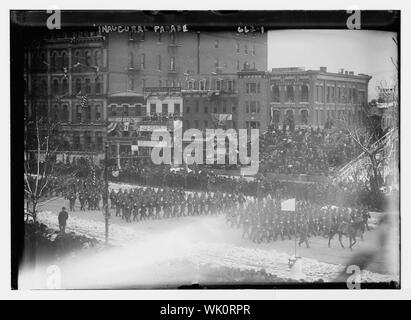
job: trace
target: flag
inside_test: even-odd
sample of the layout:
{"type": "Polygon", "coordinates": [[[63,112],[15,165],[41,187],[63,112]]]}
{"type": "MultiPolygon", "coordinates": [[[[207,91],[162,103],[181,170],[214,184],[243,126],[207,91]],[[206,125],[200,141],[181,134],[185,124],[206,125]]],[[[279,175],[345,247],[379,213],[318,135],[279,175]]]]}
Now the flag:
{"type": "Polygon", "coordinates": [[[86,106],[87,107],[88,102],[88,98],[87,95],[85,95],[81,97],[81,107],[83,110],[86,106]]]}
{"type": "Polygon", "coordinates": [[[107,128],[107,133],[111,133],[112,131],[116,129],[118,123],[116,122],[110,122],[107,128]]]}
{"type": "Polygon", "coordinates": [[[129,122],[124,122],[123,125],[123,131],[129,131],[129,122]]]}
{"type": "Polygon", "coordinates": [[[281,202],[281,210],[284,211],[295,211],[295,198],[293,198],[281,202]]]}
{"type": "Polygon", "coordinates": [[[81,91],[77,94],[76,98],[80,99],[81,100],[80,104],[82,109],[85,109],[83,108],[87,107],[88,102],[88,98],[87,94],[83,95],[81,95],[81,91]]]}

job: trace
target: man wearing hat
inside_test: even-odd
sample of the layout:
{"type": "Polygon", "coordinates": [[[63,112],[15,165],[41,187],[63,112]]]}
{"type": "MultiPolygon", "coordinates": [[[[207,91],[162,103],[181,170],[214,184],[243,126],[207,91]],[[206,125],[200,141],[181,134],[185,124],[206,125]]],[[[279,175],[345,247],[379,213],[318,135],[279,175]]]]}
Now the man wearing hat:
{"type": "Polygon", "coordinates": [[[68,218],[68,214],[65,207],[62,207],[62,211],[59,213],[58,217],[60,232],[65,233],[66,223],[66,222],[68,218]]]}

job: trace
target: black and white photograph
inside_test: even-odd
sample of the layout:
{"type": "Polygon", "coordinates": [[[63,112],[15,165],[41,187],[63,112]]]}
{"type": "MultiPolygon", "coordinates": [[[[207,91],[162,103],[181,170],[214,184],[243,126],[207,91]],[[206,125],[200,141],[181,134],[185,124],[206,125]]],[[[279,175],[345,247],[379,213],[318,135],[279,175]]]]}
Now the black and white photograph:
{"type": "Polygon", "coordinates": [[[329,11],[200,11],[10,10],[10,35],[12,132],[20,132],[21,138],[10,141],[17,151],[12,167],[12,189],[17,191],[11,204],[12,286],[14,290],[99,289],[123,290],[154,289],[401,289],[401,232],[400,205],[400,10],[361,11],[344,9],[329,11]]]}

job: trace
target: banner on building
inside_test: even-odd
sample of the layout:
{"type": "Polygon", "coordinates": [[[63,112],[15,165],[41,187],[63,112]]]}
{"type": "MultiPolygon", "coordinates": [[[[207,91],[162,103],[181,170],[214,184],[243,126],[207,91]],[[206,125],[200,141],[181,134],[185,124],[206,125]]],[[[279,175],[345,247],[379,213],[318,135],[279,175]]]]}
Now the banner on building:
{"type": "Polygon", "coordinates": [[[107,133],[110,133],[116,129],[118,123],[116,122],[110,122],[107,128],[107,133]]]}
{"type": "Polygon", "coordinates": [[[140,125],[137,129],[137,131],[149,132],[154,131],[168,131],[168,130],[167,126],[151,125],[140,125]]]}
{"type": "Polygon", "coordinates": [[[281,202],[281,210],[284,211],[295,211],[295,198],[293,198],[281,202]]]}
{"type": "Polygon", "coordinates": [[[231,121],[232,119],[232,114],[220,114],[212,113],[211,115],[214,123],[217,125],[221,126],[225,125],[227,121],[231,121]]]}

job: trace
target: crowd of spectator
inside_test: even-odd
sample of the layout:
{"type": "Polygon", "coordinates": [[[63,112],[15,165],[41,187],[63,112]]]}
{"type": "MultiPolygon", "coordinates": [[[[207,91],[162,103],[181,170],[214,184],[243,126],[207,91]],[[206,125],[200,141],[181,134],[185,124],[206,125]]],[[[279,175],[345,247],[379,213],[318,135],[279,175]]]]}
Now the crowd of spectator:
{"type": "Polygon", "coordinates": [[[340,130],[332,130],[308,128],[300,128],[293,131],[274,130],[264,133],[260,138],[260,171],[264,174],[269,172],[273,173],[290,174],[325,175],[329,175],[335,170],[347,163],[360,153],[360,149],[352,139],[349,134],[340,130]]]}

